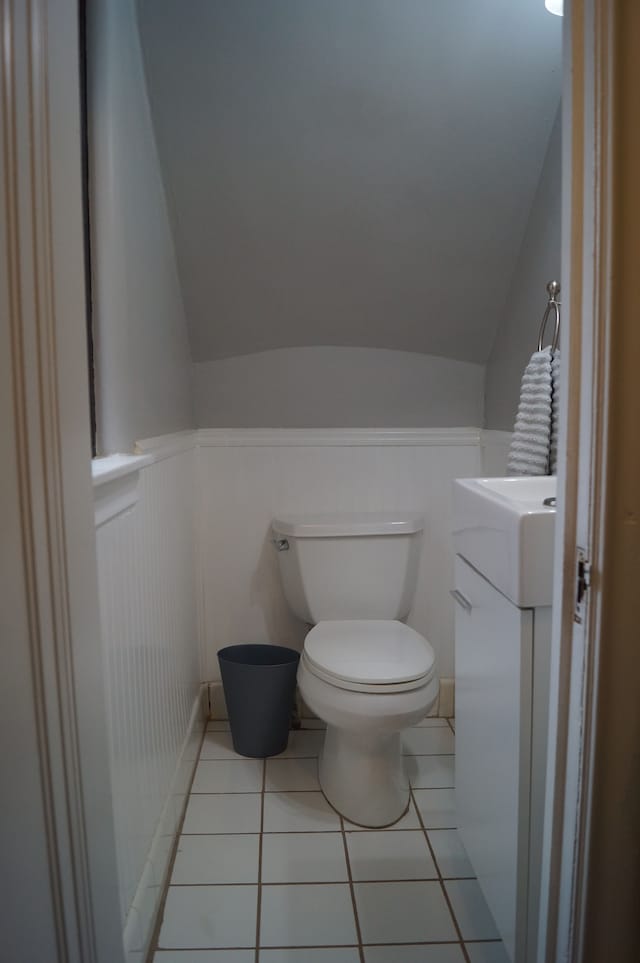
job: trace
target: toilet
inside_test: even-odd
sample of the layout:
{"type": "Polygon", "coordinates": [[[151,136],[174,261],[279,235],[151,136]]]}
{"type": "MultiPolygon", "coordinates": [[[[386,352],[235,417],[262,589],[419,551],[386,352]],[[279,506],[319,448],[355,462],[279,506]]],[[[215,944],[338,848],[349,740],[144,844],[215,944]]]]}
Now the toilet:
{"type": "Polygon", "coordinates": [[[433,648],[424,637],[401,621],[409,613],[416,587],[423,519],[414,513],[369,513],[298,516],[282,515],[271,522],[285,596],[292,611],[312,628],[306,637],[298,671],[298,687],[307,706],[328,724],[318,767],[321,787],[330,804],[349,821],[365,827],[381,827],[393,824],[405,813],[409,802],[409,784],[402,755],[401,732],[422,719],[437,700],[438,686],[433,648]]]}

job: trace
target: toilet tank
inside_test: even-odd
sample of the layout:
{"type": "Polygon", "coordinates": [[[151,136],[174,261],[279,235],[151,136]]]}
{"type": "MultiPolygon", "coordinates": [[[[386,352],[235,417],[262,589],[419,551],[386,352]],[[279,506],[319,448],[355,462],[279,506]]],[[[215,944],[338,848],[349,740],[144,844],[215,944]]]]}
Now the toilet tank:
{"type": "Polygon", "coordinates": [[[361,513],[363,514],[282,515],[272,521],[273,536],[286,598],[291,609],[303,621],[313,624],[326,620],[353,619],[401,619],[409,613],[416,587],[423,519],[418,513],[361,513]]]}

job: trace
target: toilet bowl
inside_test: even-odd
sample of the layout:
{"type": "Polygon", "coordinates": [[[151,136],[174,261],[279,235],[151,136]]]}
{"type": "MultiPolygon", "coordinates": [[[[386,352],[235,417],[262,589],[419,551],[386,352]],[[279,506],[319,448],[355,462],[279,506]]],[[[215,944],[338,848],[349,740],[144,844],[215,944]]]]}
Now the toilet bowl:
{"type": "Polygon", "coordinates": [[[401,732],[426,716],[439,694],[433,650],[425,638],[401,621],[410,611],[417,579],[423,519],[418,514],[393,512],[344,515],[282,516],[271,523],[285,595],[292,612],[312,627],[306,637],[298,671],[298,688],[306,705],[328,724],[319,763],[319,777],[322,790],[335,809],[351,822],[368,827],[382,827],[397,821],[407,809],[410,789],[402,755],[401,732]]]}
{"type": "Polygon", "coordinates": [[[328,724],[319,763],[319,777],[322,790],[333,807],[351,822],[368,827],[380,827],[392,824],[405,813],[409,800],[409,784],[402,755],[401,732],[424,717],[436,700],[438,692],[433,649],[421,635],[399,621],[369,620],[321,621],[307,636],[298,672],[298,685],[305,703],[328,724]]]}

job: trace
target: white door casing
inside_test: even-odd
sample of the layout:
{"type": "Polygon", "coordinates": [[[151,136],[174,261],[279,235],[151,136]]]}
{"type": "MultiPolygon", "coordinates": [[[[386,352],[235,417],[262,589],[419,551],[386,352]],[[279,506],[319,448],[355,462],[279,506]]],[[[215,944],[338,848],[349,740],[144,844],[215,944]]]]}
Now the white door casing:
{"type": "MultiPolygon", "coordinates": [[[[611,640],[604,632],[603,612],[610,611],[615,592],[605,584],[622,548],[616,544],[611,522],[611,492],[617,480],[611,466],[624,463],[624,453],[637,445],[636,432],[627,420],[626,431],[618,430],[612,401],[616,367],[612,343],[637,327],[637,318],[614,313],[617,284],[633,292],[633,277],[622,278],[613,259],[614,239],[625,219],[626,198],[620,197],[617,179],[627,148],[616,136],[624,102],[622,36],[636,61],[640,23],[636,4],[603,0],[565,0],[563,123],[563,268],[564,316],[563,351],[565,364],[561,405],[561,459],[558,484],[559,504],[556,555],[557,564],[549,724],[549,749],[539,953],[540,963],[603,958],[587,931],[601,932],[613,960],[638,958],[629,927],[636,912],[605,914],[602,898],[594,900],[598,910],[589,912],[589,891],[597,882],[592,866],[594,795],[610,791],[595,777],[608,755],[601,737],[604,717],[599,710],[603,667],[613,674],[611,640]],[[577,564],[582,554],[588,563],[588,587],[578,605],[577,564]]],[[[631,617],[632,598],[627,594],[628,613],[619,623],[637,644],[637,617],[631,617]]],[[[614,744],[617,753],[632,735],[626,711],[627,727],[621,726],[614,744]]],[[[618,834],[630,845],[638,833],[623,823],[618,834]]],[[[610,810],[624,817],[611,785],[610,810]]],[[[609,845],[610,870],[623,854],[609,845]]],[[[618,883],[629,892],[619,907],[630,902],[628,873],[618,883]]],[[[630,112],[626,123],[638,126],[630,112]]],[[[633,496],[627,512],[633,520],[633,496]]],[[[636,377],[636,407],[640,403],[636,377]]],[[[634,304],[632,292],[626,306],[634,304]]]]}
{"type": "Polygon", "coordinates": [[[0,650],[0,736],[3,795],[0,880],[3,923],[1,957],[15,963],[117,963],[122,959],[101,664],[90,465],[80,130],[77,4],[69,0],[1,0],[0,9],[2,40],[0,71],[0,431],[4,449],[0,475],[1,539],[0,600],[2,643],[0,650]]]}

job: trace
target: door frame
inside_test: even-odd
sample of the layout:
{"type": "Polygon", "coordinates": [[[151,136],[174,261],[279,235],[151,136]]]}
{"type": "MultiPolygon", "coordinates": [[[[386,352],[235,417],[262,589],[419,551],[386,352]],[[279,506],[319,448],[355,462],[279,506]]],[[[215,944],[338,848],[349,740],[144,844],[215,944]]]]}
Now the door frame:
{"type": "Polygon", "coordinates": [[[638,626],[640,622],[640,464],[636,421],[640,410],[640,379],[634,367],[640,362],[638,267],[632,259],[640,248],[640,197],[635,175],[640,166],[640,153],[632,92],[639,85],[640,10],[634,0],[574,0],[565,11],[563,113],[563,180],[572,186],[563,195],[562,242],[563,261],[565,378],[561,406],[561,435],[564,441],[558,481],[559,507],[555,557],[557,567],[554,618],[547,783],[538,963],[636,959],[640,936],[638,917],[640,837],[637,817],[640,789],[633,794],[629,785],[629,760],[637,759],[640,739],[638,626]],[[587,561],[588,590],[577,606],[579,550],[587,561]]]}
{"type": "MultiPolygon", "coordinates": [[[[560,464],[556,558],[562,560],[556,586],[548,780],[539,961],[596,959],[611,920],[589,908],[611,905],[614,871],[640,851],[633,794],[624,795],[626,766],[640,743],[638,656],[632,644],[640,619],[632,569],[640,555],[640,468],[634,444],[640,406],[639,349],[636,319],[640,305],[630,253],[640,248],[640,198],[632,175],[640,166],[631,99],[624,92],[640,80],[633,56],[640,48],[640,14],[633,0],[574,0],[565,15],[563,176],[572,183],[563,200],[564,347],[569,356],[561,414],[564,454],[560,464]],[[584,548],[593,568],[580,624],[574,622],[576,546],[584,548]],[[627,854],[608,844],[624,839],[627,854]],[[625,266],[622,276],[613,273],[613,263],[625,266]]],[[[83,251],[77,6],[74,0],[0,0],[2,34],[1,231],[0,286],[8,324],[0,326],[0,348],[12,359],[12,429],[6,442],[15,463],[18,494],[15,505],[2,506],[19,514],[21,536],[11,548],[24,562],[21,574],[29,619],[24,641],[30,651],[32,675],[29,692],[38,733],[38,768],[44,809],[59,962],[119,963],[122,958],[101,661],[91,479],[83,251]]],[[[635,900],[626,897],[616,917],[616,941],[633,949],[638,926],[635,900]]]]}
{"type": "MultiPolygon", "coordinates": [[[[7,904],[47,908],[47,920],[33,919],[32,943],[39,926],[48,930],[41,938],[39,958],[56,963],[123,963],[123,954],[113,822],[99,618],[93,504],[87,363],[80,123],[78,10],[76,0],[0,0],[0,346],[5,390],[0,422],[5,449],[2,510],[11,524],[3,525],[2,571],[10,575],[0,587],[9,633],[0,649],[3,680],[16,716],[6,719],[2,767],[5,778],[18,753],[21,763],[5,781],[6,797],[26,833],[37,837],[48,873],[26,880],[12,857],[2,864],[2,882],[7,904]],[[23,782],[38,787],[27,800],[16,799],[23,782]]],[[[20,960],[30,944],[18,930],[21,923],[7,910],[5,924],[13,959],[20,960]]]]}

